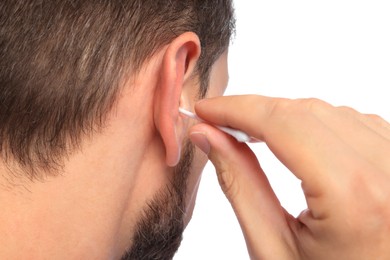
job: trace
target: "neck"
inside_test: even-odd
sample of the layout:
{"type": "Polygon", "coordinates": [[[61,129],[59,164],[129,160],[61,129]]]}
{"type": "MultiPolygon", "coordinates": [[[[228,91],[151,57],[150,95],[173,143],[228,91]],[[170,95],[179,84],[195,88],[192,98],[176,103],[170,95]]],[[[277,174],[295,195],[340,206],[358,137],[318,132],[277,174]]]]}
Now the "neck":
{"type": "MultiPolygon", "coordinates": [[[[58,176],[50,177],[41,182],[20,181],[21,186],[15,185],[8,189],[0,186],[0,232],[1,236],[0,251],[0,259],[115,259],[120,257],[118,253],[122,252],[128,247],[129,235],[133,233],[132,229],[137,217],[135,213],[126,215],[128,211],[137,212],[134,203],[129,206],[133,198],[138,196],[139,189],[136,185],[145,161],[145,154],[148,149],[148,142],[142,142],[133,136],[143,137],[148,141],[148,129],[139,127],[140,123],[135,120],[127,120],[119,105],[116,115],[104,132],[93,137],[87,144],[83,144],[81,151],[75,153],[69,158],[63,171],[58,176]]],[[[0,168],[1,183],[7,183],[6,177],[12,175],[3,164],[0,168]]]]}
{"type": "MultiPolygon", "coordinates": [[[[8,190],[2,189],[0,193],[0,204],[3,208],[0,212],[0,232],[2,236],[2,243],[0,243],[0,259],[41,259],[45,258],[58,259],[110,259],[119,245],[119,229],[122,224],[122,215],[132,190],[131,183],[131,174],[126,175],[113,172],[110,166],[123,163],[117,161],[111,152],[102,149],[98,157],[91,156],[86,150],[73,157],[62,174],[55,177],[48,177],[44,182],[24,183],[22,187],[15,186],[8,190]],[[85,251],[89,255],[84,255],[85,251]]],[[[133,155],[131,162],[140,161],[141,156],[133,155]]],[[[130,172],[137,172],[137,164],[132,165],[130,172]]],[[[5,176],[12,173],[2,171],[1,175],[5,176]]]]}
{"type": "MultiPolygon", "coordinates": [[[[20,185],[5,189],[2,185],[9,186],[9,177],[14,175],[0,162],[0,232],[1,236],[0,251],[0,259],[118,259],[130,245],[129,240],[134,232],[135,225],[141,213],[146,201],[150,200],[158,190],[168,184],[170,171],[165,164],[165,151],[160,137],[156,135],[153,117],[153,90],[150,86],[156,86],[157,77],[149,76],[138,82],[132,82],[133,87],[126,87],[122,94],[103,131],[94,135],[82,144],[82,148],[67,159],[63,171],[58,175],[41,182],[18,179],[20,185]]],[[[157,66],[153,63],[143,74],[154,75],[157,66]]]]}

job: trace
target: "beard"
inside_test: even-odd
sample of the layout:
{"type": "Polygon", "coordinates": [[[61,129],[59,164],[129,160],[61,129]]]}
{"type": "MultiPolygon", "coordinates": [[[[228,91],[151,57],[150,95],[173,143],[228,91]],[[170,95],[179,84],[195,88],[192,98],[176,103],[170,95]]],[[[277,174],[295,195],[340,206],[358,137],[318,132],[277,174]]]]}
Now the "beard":
{"type": "Polygon", "coordinates": [[[135,233],[130,250],[122,257],[122,260],[149,259],[157,260],[158,259],[172,259],[180,245],[182,240],[182,236],[185,226],[184,219],[186,208],[186,201],[187,182],[191,167],[194,155],[194,146],[188,141],[183,150],[183,154],[178,164],[174,169],[174,176],[169,186],[159,191],[156,195],[146,206],[136,226],[135,233]]]}

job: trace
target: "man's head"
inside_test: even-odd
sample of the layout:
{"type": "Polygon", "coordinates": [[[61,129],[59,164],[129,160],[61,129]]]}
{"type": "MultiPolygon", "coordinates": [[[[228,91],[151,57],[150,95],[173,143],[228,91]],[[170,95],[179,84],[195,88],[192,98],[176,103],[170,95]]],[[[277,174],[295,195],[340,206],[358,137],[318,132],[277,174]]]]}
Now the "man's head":
{"type": "MultiPolygon", "coordinates": [[[[43,225],[39,235],[43,242],[60,234],[53,231],[57,224],[74,226],[86,239],[90,233],[99,239],[95,245],[104,245],[108,248],[93,248],[91,253],[116,257],[130,248],[126,256],[131,257],[157,250],[150,247],[172,247],[166,255],[157,253],[149,256],[167,257],[172,254],[179,242],[187,210],[191,211],[200,172],[206,162],[188,142],[185,132],[190,122],[179,117],[177,109],[181,105],[189,110],[197,99],[206,95],[221,95],[226,84],[226,53],[234,25],[232,4],[230,0],[175,0],[171,1],[149,0],[46,0],[29,0],[11,1],[5,0],[0,3],[0,168],[2,177],[0,192],[12,191],[19,185],[30,191],[22,197],[34,202],[23,204],[23,208],[12,208],[16,211],[34,208],[28,220],[33,226],[36,219],[47,220],[43,225]],[[85,221],[94,214],[95,227],[91,229],[85,221]],[[145,246],[152,236],[161,242],[145,246]],[[167,234],[160,239],[155,237],[163,232],[167,234]],[[31,182],[27,180],[40,180],[44,182],[31,182]],[[65,216],[61,212],[67,210],[65,216]]],[[[80,249],[90,246],[89,240],[77,244],[80,249]]],[[[28,235],[36,236],[33,230],[28,235]]],[[[20,230],[20,236],[27,235],[20,230]]]]}
{"type": "Polygon", "coordinates": [[[189,1],[123,0],[96,1],[92,0],[12,1],[5,0],[0,3],[1,40],[0,45],[0,105],[0,137],[1,151],[5,158],[15,159],[21,166],[33,169],[42,168],[47,169],[60,164],[64,156],[72,151],[79,143],[83,136],[101,127],[106,116],[112,107],[126,80],[139,71],[144,63],[157,51],[183,33],[194,32],[200,39],[202,50],[196,69],[201,83],[200,94],[204,95],[207,89],[209,72],[213,63],[227,47],[231,33],[232,23],[230,1],[211,1],[193,0],[189,1]]]}

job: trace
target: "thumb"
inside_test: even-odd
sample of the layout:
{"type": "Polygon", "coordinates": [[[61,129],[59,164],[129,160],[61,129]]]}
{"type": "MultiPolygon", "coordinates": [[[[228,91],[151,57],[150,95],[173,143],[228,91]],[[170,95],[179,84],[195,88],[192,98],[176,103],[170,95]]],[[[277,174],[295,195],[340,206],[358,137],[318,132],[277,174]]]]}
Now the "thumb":
{"type": "Polygon", "coordinates": [[[255,155],[247,145],[243,143],[239,143],[233,139],[212,126],[205,124],[200,124],[191,128],[190,133],[190,140],[206,153],[213,164],[216,170],[220,186],[231,204],[238,219],[245,238],[249,253],[252,259],[290,259],[295,255],[291,249],[294,241],[290,228],[290,224],[294,221],[294,218],[287,214],[281,206],[270,185],[255,155]]]}

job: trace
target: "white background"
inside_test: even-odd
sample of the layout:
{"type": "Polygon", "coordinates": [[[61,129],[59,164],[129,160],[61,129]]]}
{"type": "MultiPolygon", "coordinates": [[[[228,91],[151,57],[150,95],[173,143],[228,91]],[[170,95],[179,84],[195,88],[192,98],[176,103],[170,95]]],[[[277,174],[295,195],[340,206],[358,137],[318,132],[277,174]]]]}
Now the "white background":
{"type": "MultiPolygon", "coordinates": [[[[390,87],[390,1],[362,0],[330,0],[326,1],[302,0],[293,1],[289,0],[257,1],[252,0],[236,0],[237,35],[230,49],[229,65],[230,81],[226,95],[251,93],[292,98],[305,97],[314,97],[323,99],[334,105],[347,105],[365,113],[376,113],[390,121],[389,91],[390,87]]],[[[174,260],[209,259],[248,259],[246,248],[239,226],[231,208],[221,191],[211,164],[207,164],[200,187],[197,203],[192,220],[184,234],[184,240],[174,260]]],[[[306,207],[300,188],[300,184],[284,166],[280,165],[264,145],[251,145],[255,151],[283,206],[295,216],[306,207]]]]}

